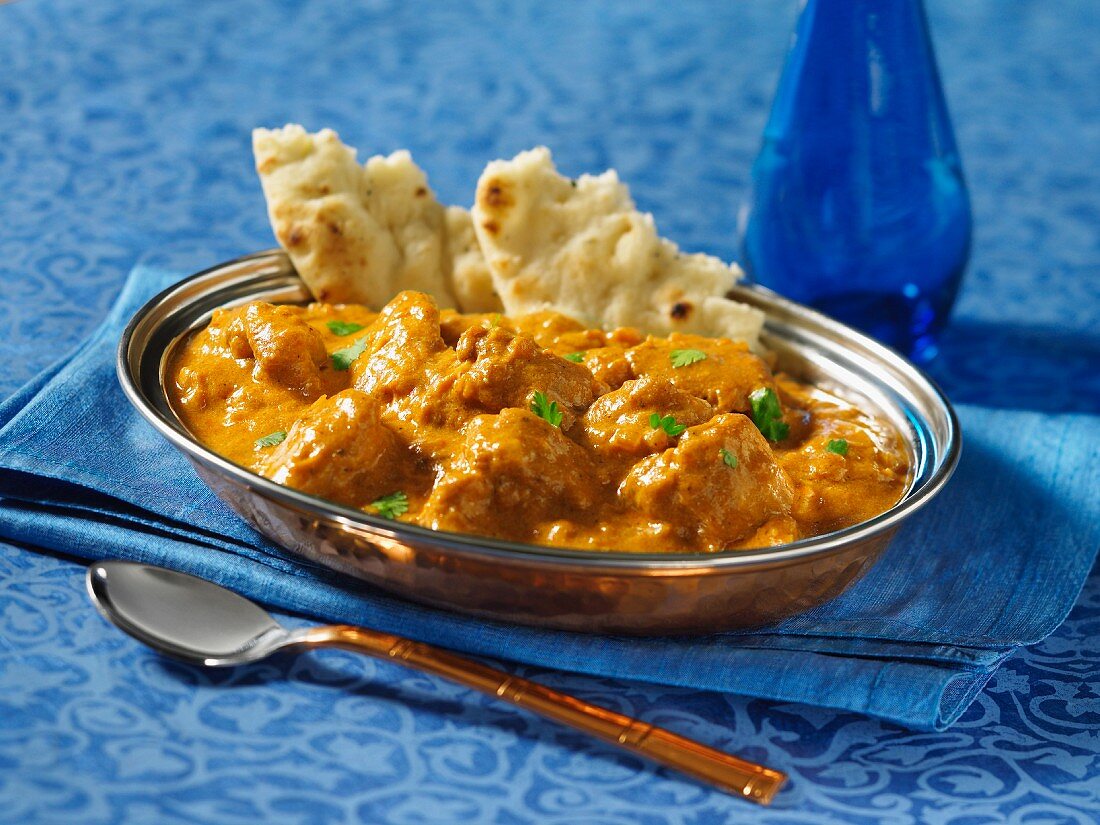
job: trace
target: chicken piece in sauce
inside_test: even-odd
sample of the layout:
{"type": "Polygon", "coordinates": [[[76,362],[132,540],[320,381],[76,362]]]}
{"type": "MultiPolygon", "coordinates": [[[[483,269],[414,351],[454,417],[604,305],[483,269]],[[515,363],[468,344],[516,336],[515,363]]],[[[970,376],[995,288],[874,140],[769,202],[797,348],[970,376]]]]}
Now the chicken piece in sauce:
{"type": "Polygon", "coordinates": [[[705,550],[719,550],[733,545],[774,517],[789,513],[793,495],[790,483],[764,438],[748,418],[739,414],[720,414],[708,422],[687,430],[675,447],[645,458],[633,467],[622,482],[620,493],[626,504],[651,520],[671,521],[681,536],[705,550]]]}
{"type": "Polygon", "coordinates": [[[558,428],[529,411],[510,407],[495,415],[478,416],[466,427],[460,448],[441,470],[419,520],[428,527],[526,541],[541,522],[565,516],[581,517],[595,507],[606,494],[606,479],[601,484],[601,471],[586,452],[558,428]]]}
{"type": "Polygon", "coordinates": [[[448,457],[457,433],[480,411],[462,402],[455,389],[455,382],[469,367],[460,362],[454,348],[447,345],[441,336],[440,313],[428,295],[415,292],[402,292],[387,305],[365,332],[367,342],[364,352],[352,363],[349,372],[354,386],[377,399],[382,406],[381,417],[387,426],[401,433],[413,449],[429,460],[440,461],[448,457]]]}
{"type": "Polygon", "coordinates": [[[608,388],[593,377],[587,369],[539,347],[532,338],[498,327],[474,326],[463,332],[457,342],[456,353],[459,361],[468,366],[455,381],[455,390],[462,401],[487,412],[498,412],[506,408],[525,408],[529,406],[534,392],[540,391],[552,402],[559,404],[565,416],[562,427],[569,430],[576,416],[584,412],[608,388]]]}
{"type": "Polygon", "coordinates": [[[707,402],[681,391],[665,380],[649,377],[625,382],[620,388],[605,394],[589,407],[582,420],[584,441],[593,451],[610,456],[639,457],[664,450],[673,445],[676,433],[709,420],[715,412],[707,402]],[[654,420],[667,420],[670,416],[672,421],[671,427],[654,426],[654,420]]]}
{"type": "Polygon", "coordinates": [[[326,373],[332,375],[328,354],[320,334],[301,319],[290,307],[276,306],[264,303],[254,303],[249,305],[240,320],[240,333],[231,328],[230,346],[238,357],[251,357],[254,361],[254,377],[259,384],[268,381],[298,392],[305,398],[313,399],[326,390],[326,373]]]}
{"type": "Polygon", "coordinates": [[[674,386],[711,404],[717,412],[749,412],[751,408],[749,397],[753,391],[763,387],[775,389],[771,372],[765,362],[750,351],[747,344],[723,339],[710,339],[694,335],[674,333],[667,338],[651,338],[627,351],[625,356],[635,377],[650,376],[666,380],[674,386]],[[677,367],[676,353],[698,353],[705,357],[684,367],[677,367]]]}
{"type": "Polygon", "coordinates": [[[355,389],[349,389],[317,401],[292,425],[284,440],[260,458],[258,468],[261,475],[296,489],[354,507],[363,508],[378,498],[387,494],[396,486],[406,486],[415,461],[394,432],[384,426],[379,415],[379,405],[373,398],[355,389]]]}

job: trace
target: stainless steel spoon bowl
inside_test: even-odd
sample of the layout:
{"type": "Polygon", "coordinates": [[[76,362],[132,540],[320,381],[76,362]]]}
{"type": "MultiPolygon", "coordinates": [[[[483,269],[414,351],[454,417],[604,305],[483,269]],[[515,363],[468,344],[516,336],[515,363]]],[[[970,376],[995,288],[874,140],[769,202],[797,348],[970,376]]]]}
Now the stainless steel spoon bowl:
{"type": "Polygon", "coordinates": [[[713,749],[670,732],[580,700],[432,646],[384,633],[345,625],[323,626],[291,630],[283,627],[255,603],[212,582],[167,569],[132,562],[106,561],[89,566],[86,589],[104,618],[157,651],[188,662],[210,666],[233,666],[257,661],[279,651],[334,647],[396,661],[404,666],[447,678],[569,726],[757,803],[768,804],[786,779],[784,774],[713,749]]]}
{"type": "Polygon", "coordinates": [[[90,565],[86,580],[89,596],[104,617],[133,637],[164,654],[190,663],[211,666],[235,666],[257,661],[281,649],[303,641],[309,630],[291,631],[281,626],[263,609],[249,600],[221,586],[206,580],[160,567],[121,561],[105,561],[90,565]]]}

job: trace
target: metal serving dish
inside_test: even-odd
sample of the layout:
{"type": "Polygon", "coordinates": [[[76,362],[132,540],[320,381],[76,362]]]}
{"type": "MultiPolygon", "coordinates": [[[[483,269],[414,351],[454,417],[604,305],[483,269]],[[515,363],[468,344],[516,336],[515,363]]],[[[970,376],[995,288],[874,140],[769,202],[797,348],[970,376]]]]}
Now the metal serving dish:
{"type": "Polygon", "coordinates": [[[807,380],[839,386],[893,423],[908,442],[912,469],[908,491],[900,503],[882,515],[852,528],[774,548],[711,554],[628,553],[557,549],[437,531],[391,521],[281,486],[211,452],[189,434],[174,413],[164,389],[165,371],[171,349],[192,331],[206,324],[214,309],[260,300],[278,303],[304,303],[310,296],[283,252],[275,250],[235,260],[194,275],[151,300],[132,319],[120,340],[117,368],[122,387],[139,412],[193,463],[200,477],[245,520],[277,544],[297,554],[416,601],[497,620],[581,631],[655,635],[712,632],[763,625],[796,614],[836,597],[874,564],[903,520],[912,515],[943,487],[957,464],[960,448],[959,425],[949,402],[928,378],[899,355],[841,324],[757,286],[737,287],[733,296],[767,313],[763,343],[778,356],[778,367],[807,380]]]}

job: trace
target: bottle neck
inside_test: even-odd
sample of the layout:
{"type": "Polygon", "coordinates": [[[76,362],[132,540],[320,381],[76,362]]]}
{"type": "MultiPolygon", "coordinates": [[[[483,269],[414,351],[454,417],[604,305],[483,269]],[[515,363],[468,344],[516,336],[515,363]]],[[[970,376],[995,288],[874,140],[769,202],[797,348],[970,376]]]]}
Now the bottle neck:
{"type": "MultiPolygon", "coordinates": [[[[930,108],[946,121],[946,112],[922,0],[806,0],[799,16],[764,137],[780,141],[806,125],[807,119],[823,124],[877,120],[901,123],[927,121],[930,108]]],[[[949,127],[945,139],[950,140],[949,127]]]]}

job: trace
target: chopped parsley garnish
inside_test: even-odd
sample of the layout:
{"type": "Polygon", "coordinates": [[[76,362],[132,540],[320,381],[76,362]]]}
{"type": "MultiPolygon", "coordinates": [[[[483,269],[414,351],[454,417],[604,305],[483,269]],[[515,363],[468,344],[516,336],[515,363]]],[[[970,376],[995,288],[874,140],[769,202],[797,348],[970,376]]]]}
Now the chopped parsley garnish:
{"type": "Polygon", "coordinates": [[[672,350],[670,354],[670,360],[673,368],[682,368],[707,359],[707,354],[701,350],[693,349],[680,349],[678,350],[672,350]]]}
{"type": "Polygon", "coordinates": [[[558,407],[557,402],[550,402],[544,393],[540,391],[536,391],[530,408],[535,414],[549,423],[554,426],[559,427],[562,421],[563,415],[558,407]]]}
{"type": "Polygon", "coordinates": [[[738,467],[738,457],[725,448],[720,448],[720,455],[723,462],[732,469],[738,467]]]}
{"type": "Polygon", "coordinates": [[[583,362],[585,352],[576,352],[564,355],[563,357],[567,360],[575,363],[579,363],[583,362]]]}
{"type": "Polygon", "coordinates": [[[828,451],[845,457],[848,453],[849,445],[846,439],[836,439],[828,441],[827,448],[828,451]]]}
{"type": "Polygon", "coordinates": [[[778,398],[774,390],[770,388],[761,388],[752,392],[749,397],[752,409],[752,418],[754,423],[765,437],[772,441],[781,441],[789,434],[789,426],[782,419],[782,412],[778,398]]]}
{"type": "Polygon", "coordinates": [[[287,436],[287,432],[282,430],[278,430],[258,439],[254,442],[256,448],[263,448],[276,446],[284,441],[287,436]]]}
{"type": "Polygon", "coordinates": [[[490,316],[489,321],[489,328],[491,329],[499,327],[502,323],[503,317],[500,313],[495,313],[490,316]]]}
{"type": "Polygon", "coordinates": [[[649,423],[653,429],[662,429],[670,436],[678,436],[686,430],[687,426],[677,422],[673,416],[669,415],[663,417],[657,413],[652,413],[649,419],[649,423]]]}
{"type": "Polygon", "coordinates": [[[351,365],[363,352],[367,345],[368,336],[364,335],[349,346],[335,351],[330,356],[335,369],[339,371],[346,371],[351,365]]]}
{"type": "Polygon", "coordinates": [[[383,518],[390,519],[394,519],[408,511],[408,502],[407,495],[402,491],[397,491],[379,498],[369,504],[374,508],[377,514],[383,518]]]}
{"type": "Polygon", "coordinates": [[[352,322],[348,322],[339,320],[328,321],[326,325],[331,332],[338,336],[345,336],[364,329],[364,325],[352,322]]]}

